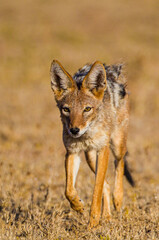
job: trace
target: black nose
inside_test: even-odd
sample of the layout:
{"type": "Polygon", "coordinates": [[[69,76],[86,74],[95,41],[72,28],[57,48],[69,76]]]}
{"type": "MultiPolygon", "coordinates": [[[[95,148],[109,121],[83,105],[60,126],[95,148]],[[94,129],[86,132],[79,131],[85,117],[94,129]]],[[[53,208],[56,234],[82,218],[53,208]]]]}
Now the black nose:
{"type": "Polygon", "coordinates": [[[81,130],[79,128],[75,127],[76,128],[72,128],[71,127],[70,132],[75,135],[81,130]]]}

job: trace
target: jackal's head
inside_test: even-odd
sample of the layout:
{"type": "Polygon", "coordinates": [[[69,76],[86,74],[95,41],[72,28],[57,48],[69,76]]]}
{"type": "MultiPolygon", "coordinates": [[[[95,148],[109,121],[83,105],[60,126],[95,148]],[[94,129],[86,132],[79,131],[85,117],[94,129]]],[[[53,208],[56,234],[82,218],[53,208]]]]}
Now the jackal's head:
{"type": "Polygon", "coordinates": [[[77,138],[83,135],[89,128],[92,123],[96,118],[98,114],[99,109],[102,104],[104,92],[106,88],[106,72],[103,65],[99,62],[95,62],[92,66],[88,74],[84,78],[82,82],[80,88],[76,83],[76,82],[70,75],[62,66],[58,61],[54,60],[51,65],[51,71],[50,69],[51,77],[51,83],[52,89],[54,93],[56,101],[61,113],[61,117],[62,121],[70,136],[74,138],[77,138]]]}

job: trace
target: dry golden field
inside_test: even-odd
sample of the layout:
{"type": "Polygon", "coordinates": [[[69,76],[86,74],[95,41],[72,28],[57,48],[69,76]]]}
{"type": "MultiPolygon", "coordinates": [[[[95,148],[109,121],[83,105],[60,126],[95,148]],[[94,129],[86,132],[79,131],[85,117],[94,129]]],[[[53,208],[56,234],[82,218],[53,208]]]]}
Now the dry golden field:
{"type": "MultiPolygon", "coordinates": [[[[158,128],[159,124],[159,2],[155,0],[125,1],[105,0],[97,1],[49,0],[21,1],[1,0],[0,7],[0,240],[12,240],[19,239],[36,240],[47,239],[51,240],[80,239],[94,239],[113,240],[117,239],[148,240],[159,239],[159,132],[158,128]],[[87,229],[88,220],[94,182],[94,176],[88,167],[83,156],[77,182],[77,189],[85,204],[85,212],[83,217],[72,210],[64,196],[65,182],[64,159],[65,151],[62,141],[62,128],[59,115],[50,86],[49,70],[52,59],[58,59],[66,68],[72,74],[85,63],[99,60],[108,64],[121,62],[125,63],[125,74],[128,80],[131,104],[131,117],[128,144],[129,155],[128,160],[137,187],[133,188],[124,180],[125,197],[121,214],[116,214],[111,201],[112,217],[111,222],[100,222],[100,226],[96,229],[91,231],[87,229]]],[[[111,156],[107,177],[113,191],[114,174],[113,157],[111,156]]]]}

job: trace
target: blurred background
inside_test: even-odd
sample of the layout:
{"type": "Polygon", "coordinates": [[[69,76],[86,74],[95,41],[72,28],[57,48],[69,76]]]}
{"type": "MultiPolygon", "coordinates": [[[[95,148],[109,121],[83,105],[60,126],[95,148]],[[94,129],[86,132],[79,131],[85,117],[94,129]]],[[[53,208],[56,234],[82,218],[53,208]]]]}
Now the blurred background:
{"type": "MultiPolygon", "coordinates": [[[[102,0],[98,1],[76,0],[50,0],[18,1],[1,0],[0,9],[0,233],[3,239],[14,239],[14,237],[25,237],[30,240],[32,235],[37,239],[53,239],[57,238],[64,239],[77,239],[81,237],[81,230],[90,239],[97,239],[106,234],[113,239],[126,235],[128,237],[135,236],[145,239],[157,239],[156,227],[157,223],[156,209],[159,178],[158,174],[159,168],[158,158],[159,154],[159,133],[158,129],[159,117],[159,2],[155,0],[114,1],[102,0]],[[127,227],[129,231],[125,234],[123,228],[118,229],[119,219],[117,215],[113,222],[121,234],[111,232],[111,223],[97,235],[87,235],[86,219],[83,224],[84,228],[80,227],[80,218],[71,210],[64,196],[65,177],[64,166],[64,159],[65,151],[62,141],[62,128],[58,112],[50,86],[49,69],[52,59],[58,59],[71,75],[86,63],[98,60],[106,64],[125,63],[124,72],[127,79],[130,93],[131,118],[128,143],[130,167],[138,186],[133,190],[126,182],[126,195],[123,209],[124,213],[121,221],[127,219],[127,227]],[[130,228],[132,222],[139,221],[137,228],[130,228]],[[135,235],[139,230],[140,228],[140,235],[135,235]],[[63,222],[68,217],[68,221],[63,222]]],[[[86,210],[89,211],[94,181],[94,177],[83,160],[81,166],[77,186],[79,192],[86,203],[86,210]]],[[[113,190],[113,161],[111,161],[107,180],[111,183],[113,190]]]]}

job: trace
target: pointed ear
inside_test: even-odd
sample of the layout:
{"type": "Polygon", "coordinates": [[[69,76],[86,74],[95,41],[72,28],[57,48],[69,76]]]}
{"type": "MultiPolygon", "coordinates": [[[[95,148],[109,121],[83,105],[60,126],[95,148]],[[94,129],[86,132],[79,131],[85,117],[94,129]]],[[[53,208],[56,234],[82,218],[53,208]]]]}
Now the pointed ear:
{"type": "Polygon", "coordinates": [[[98,61],[97,60],[92,66],[90,71],[86,76],[84,79],[82,85],[84,91],[86,89],[93,93],[94,96],[100,99],[103,98],[104,93],[104,89],[105,91],[107,85],[106,78],[106,71],[103,65],[103,64],[98,61]]]}
{"type": "Polygon", "coordinates": [[[51,65],[50,71],[51,79],[51,86],[53,91],[55,95],[56,100],[60,100],[60,99],[63,95],[69,91],[73,90],[75,88],[75,84],[72,78],[63,67],[57,60],[53,60],[52,64],[51,65]]]}

